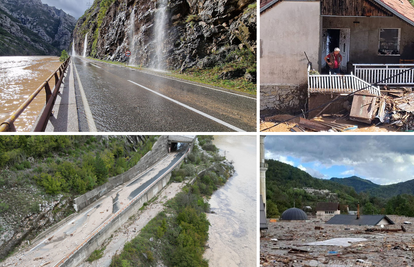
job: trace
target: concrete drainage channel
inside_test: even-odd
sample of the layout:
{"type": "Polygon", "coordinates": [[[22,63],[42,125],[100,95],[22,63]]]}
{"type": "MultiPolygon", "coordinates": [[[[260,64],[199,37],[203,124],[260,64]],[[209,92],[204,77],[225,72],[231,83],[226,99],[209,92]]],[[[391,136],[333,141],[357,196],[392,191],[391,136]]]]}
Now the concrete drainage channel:
{"type": "Polygon", "coordinates": [[[68,255],[63,258],[60,262],[53,266],[68,267],[77,266],[89,257],[92,252],[101,247],[105,240],[107,239],[133,215],[142,207],[144,203],[148,201],[152,198],[165,186],[166,186],[170,179],[172,170],[179,167],[184,158],[191,152],[191,146],[186,153],[167,171],[156,180],[149,186],[135,197],[129,204],[117,212],[95,230],[87,239],[68,255]]]}

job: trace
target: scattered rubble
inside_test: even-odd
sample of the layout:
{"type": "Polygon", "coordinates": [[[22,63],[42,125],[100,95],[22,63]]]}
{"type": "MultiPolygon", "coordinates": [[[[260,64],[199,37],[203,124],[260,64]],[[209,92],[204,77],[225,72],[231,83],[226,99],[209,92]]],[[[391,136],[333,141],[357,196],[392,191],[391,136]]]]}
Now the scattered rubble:
{"type": "Polygon", "coordinates": [[[268,229],[260,238],[260,266],[290,266],[295,267],[306,266],[412,266],[414,259],[414,227],[406,222],[413,223],[414,219],[400,216],[389,216],[396,224],[383,227],[354,226],[350,228],[344,225],[332,225],[324,224],[321,228],[322,219],[316,218],[306,221],[286,221],[268,222],[268,229]],[[406,232],[402,230],[401,225],[405,228],[406,232]]]}
{"type": "Polygon", "coordinates": [[[350,110],[345,109],[347,113],[335,114],[327,114],[323,113],[323,108],[314,119],[305,119],[303,115],[299,117],[284,114],[271,116],[262,118],[261,127],[261,131],[282,131],[303,132],[307,131],[316,132],[333,132],[356,131],[414,131],[414,92],[409,88],[389,89],[385,88],[379,97],[362,91],[355,94],[350,105],[350,110]]]}

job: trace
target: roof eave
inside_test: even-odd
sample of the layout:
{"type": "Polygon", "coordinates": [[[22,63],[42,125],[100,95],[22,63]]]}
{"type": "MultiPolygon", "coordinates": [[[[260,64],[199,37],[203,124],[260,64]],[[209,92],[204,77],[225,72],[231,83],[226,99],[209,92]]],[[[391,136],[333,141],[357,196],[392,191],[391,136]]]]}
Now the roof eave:
{"type": "Polygon", "coordinates": [[[392,13],[396,16],[413,26],[414,26],[414,22],[395,10],[391,7],[380,0],[372,0],[375,2],[386,9],[392,13]]]}
{"type": "Polygon", "coordinates": [[[261,8],[260,9],[260,13],[264,12],[265,11],[271,7],[275,4],[281,0],[274,0],[270,2],[261,8]]]}

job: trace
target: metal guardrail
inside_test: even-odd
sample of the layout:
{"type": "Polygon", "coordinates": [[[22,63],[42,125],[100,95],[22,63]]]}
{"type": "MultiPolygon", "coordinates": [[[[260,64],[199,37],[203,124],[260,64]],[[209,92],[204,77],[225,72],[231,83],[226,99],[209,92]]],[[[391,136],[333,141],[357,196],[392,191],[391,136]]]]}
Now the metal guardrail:
{"type": "Polygon", "coordinates": [[[352,74],[348,75],[330,75],[310,74],[310,69],[308,66],[308,96],[310,96],[310,93],[342,93],[347,94],[358,91],[363,89],[367,90],[371,94],[380,96],[380,91],[379,87],[373,85],[363,80],[352,74]]]}
{"type": "Polygon", "coordinates": [[[414,69],[413,71],[414,64],[353,64],[355,76],[356,76],[366,81],[371,84],[376,83],[379,85],[414,85],[414,69]]]}
{"type": "Polygon", "coordinates": [[[16,127],[15,129],[14,123],[17,119],[25,110],[42,90],[45,89],[46,95],[46,103],[36,121],[33,127],[32,132],[43,132],[46,127],[51,113],[58,93],[65,73],[70,61],[70,56],[48,79],[40,85],[18,109],[11,114],[9,118],[0,124],[0,132],[16,132],[16,127]],[[54,86],[51,90],[50,81],[55,78],[54,86]]]}

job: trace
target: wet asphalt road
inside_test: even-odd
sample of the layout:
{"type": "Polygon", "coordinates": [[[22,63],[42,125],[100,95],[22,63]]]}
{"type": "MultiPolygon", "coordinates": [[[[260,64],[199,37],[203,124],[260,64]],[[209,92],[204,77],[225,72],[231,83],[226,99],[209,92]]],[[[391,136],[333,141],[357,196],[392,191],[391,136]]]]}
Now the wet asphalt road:
{"type": "MultiPolygon", "coordinates": [[[[241,96],[236,93],[214,90],[164,77],[155,73],[149,73],[81,58],[74,58],[74,62],[78,71],[82,85],[84,89],[97,130],[103,132],[229,132],[234,130],[214,119],[222,121],[242,130],[251,132],[256,130],[256,99],[245,95],[241,96]],[[213,117],[208,118],[146,89],[151,90],[213,117]]],[[[84,114],[84,106],[79,95],[79,81],[75,80],[75,84],[80,122],[80,131],[89,131],[84,114]]]]}

